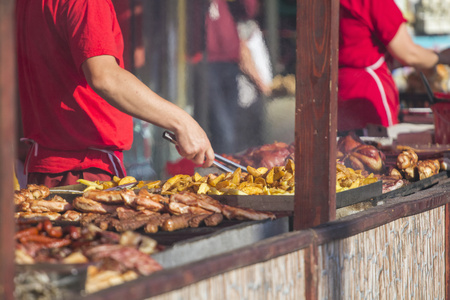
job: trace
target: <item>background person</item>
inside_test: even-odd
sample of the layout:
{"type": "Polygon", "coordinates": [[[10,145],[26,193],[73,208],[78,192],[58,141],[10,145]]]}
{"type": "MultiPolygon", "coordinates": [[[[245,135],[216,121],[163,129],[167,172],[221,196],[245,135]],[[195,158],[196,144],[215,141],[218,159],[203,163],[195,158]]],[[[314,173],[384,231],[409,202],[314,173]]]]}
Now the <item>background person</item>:
{"type": "Polygon", "coordinates": [[[242,73],[240,69],[241,54],[240,41],[237,28],[237,21],[252,19],[256,16],[259,6],[257,0],[238,0],[229,2],[225,0],[211,0],[206,10],[205,34],[206,46],[207,77],[208,113],[208,122],[211,135],[211,142],[217,153],[235,153],[239,150],[237,137],[240,131],[247,129],[238,127],[240,120],[238,116],[239,109],[238,100],[238,88],[237,81],[238,75],[242,73]]]}
{"type": "Polygon", "coordinates": [[[243,72],[237,76],[238,92],[238,104],[239,108],[238,113],[239,127],[246,130],[239,130],[237,137],[237,147],[238,151],[242,151],[251,147],[260,146],[264,143],[263,129],[264,107],[264,99],[272,94],[272,82],[273,78],[269,52],[264,39],[263,34],[255,20],[248,20],[243,22],[238,22],[237,26],[240,40],[240,68],[243,72]]]}
{"type": "Polygon", "coordinates": [[[375,124],[387,127],[397,124],[400,107],[399,98],[399,93],[385,59],[386,55],[390,55],[402,65],[414,67],[420,69],[432,69],[438,64],[450,64],[450,50],[446,49],[439,54],[414,43],[407,30],[406,20],[393,0],[340,0],[339,55],[338,98],[338,131],[343,132],[351,130],[362,130],[369,124],[375,124]]]}

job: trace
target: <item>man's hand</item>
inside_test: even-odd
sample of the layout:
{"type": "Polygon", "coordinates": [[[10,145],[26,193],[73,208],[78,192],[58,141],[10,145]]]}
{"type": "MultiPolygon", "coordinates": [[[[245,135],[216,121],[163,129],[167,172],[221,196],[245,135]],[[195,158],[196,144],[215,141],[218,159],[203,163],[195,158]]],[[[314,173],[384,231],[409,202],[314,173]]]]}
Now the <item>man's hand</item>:
{"type": "Polygon", "coordinates": [[[185,128],[175,133],[176,137],[177,143],[176,147],[180,155],[184,157],[193,161],[194,163],[202,165],[204,167],[208,167],[212,165],[214,160],[214,152],[206,135],[206,134],[200,126],[191,125],[189,129],[185,128]]]}

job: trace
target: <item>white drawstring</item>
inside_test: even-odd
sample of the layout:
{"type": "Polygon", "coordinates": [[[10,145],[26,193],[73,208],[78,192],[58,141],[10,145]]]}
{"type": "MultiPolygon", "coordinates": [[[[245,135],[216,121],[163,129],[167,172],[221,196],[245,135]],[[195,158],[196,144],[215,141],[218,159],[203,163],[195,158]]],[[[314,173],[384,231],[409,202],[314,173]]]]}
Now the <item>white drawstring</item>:
{"type": "Polygon", "coordinates": [[[34,139],[25,138],[21,138],[20,141],[22,142],[26,142],[31,143],[31,147],[27,155],[25,164],[24,168],[24,172],[27,177],[28,175],[28,169],[30,157],[30,156],[34,151],[34,156],[36,157],[38,153],[38,143],[33,140],[34,139]]]}
{"type": "Polygon", "coordinates": [[[387,117],[389,125],[390,126],[394,125],[393,124],[392,116],[385,91],[381,81],[377,74],[374,71],[380,67],[381,67],[385,60],[382,56],[376,63],[372,65],[365,68],[366,71],[372,76],[376,83],[380,92],[381,98],[382,98],[383,106],[385,110],[387,117]]]}
{"type": "Polygon", "coordinates": [[[88,149],[95,150],[108,154],[108,158],[109,158],[114,168],[115,175],[121,178],[122,178],[125,176],[125,172],[122,166],[121,161],[115,154],[112,150],[101,149],[92,147],[91,147],[88,149]],[[120,172],[119,174],[119,170],[116,166],[116,164],[118,164],[120,168],[120,172]]]}

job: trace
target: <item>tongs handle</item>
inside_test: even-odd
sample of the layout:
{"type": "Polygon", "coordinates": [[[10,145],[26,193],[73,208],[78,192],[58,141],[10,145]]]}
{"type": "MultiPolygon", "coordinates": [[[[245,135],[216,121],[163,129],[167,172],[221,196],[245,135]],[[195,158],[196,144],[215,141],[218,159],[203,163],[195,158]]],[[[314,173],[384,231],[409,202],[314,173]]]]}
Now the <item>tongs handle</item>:
{"type": "Polygon", "coordinates": [[[425,86],[428,97],[431,105],[435,104],[436,100],[434,96],[434,94],[428,81],[428,80],[422,71],[420,71],[420,75],[423,82],[425,86]]]}
{"type": "MultiPolygon", "coordinates": [[[[177,143],[177,141],[175,136],[172,132],[166,131],[164,131],[162,137],[167,140],[176,145],[177,143]]],[[[215,166],[223,171],[233,173],[233,170],[215,161],[213,161],[213,163],[215,166]]],[[[215,153],[215,157],[217,158],[217,156],[215,153]]],[[[219,157],[221,157],[220,155],[219,157]]]]}

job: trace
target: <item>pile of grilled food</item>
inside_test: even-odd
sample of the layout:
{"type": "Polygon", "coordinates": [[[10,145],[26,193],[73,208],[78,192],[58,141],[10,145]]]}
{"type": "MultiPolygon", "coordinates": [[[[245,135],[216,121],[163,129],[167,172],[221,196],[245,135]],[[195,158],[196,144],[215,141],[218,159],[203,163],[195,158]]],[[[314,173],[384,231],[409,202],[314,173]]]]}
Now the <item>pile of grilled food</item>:
{"type": "Polygon", "coordinates": [[[340,138],[337,145],[337,154],[338,162],[337,173],[342,167],[350,168],[365,177],[371,178],[372,177],[382,181],[383,185],[383,193],[395,190],[411,183],[431,177],[438,174],[442,170],[447,170],[447,165],[438,159],[434,158],[425,158],[420,160],[418,155],[413,148],[406,146],[398,146],[395,152],[395,159],[388,163],[386,161],[386,157],[385,153],[373,145],[363,142],[360,138],[353,134],[348,135],[340,138]]]}
{"type": "MultiPolygon", "coordinates": [[[[130,176],[103,182],[78,181],[85,186],[70,200],[53,193],[45,186],[31,185],[15,191],[14,201],[16,209],[16,261],[24,265],[39,262],[74,263],[95,263],[89,267],[86,292],[91,292],[161,270],[161,266],[151,258],[151,254],[164,249],[150,236],[160,231],[169,232],[182,229],[218,225],[226,220],[254,220],[275,219],[274,213],[226,205],[215,199],[212,195],[293,195],[295,191],[295,170],[293,146],[282,143],[276,143],[247,151],[247,156],[228,157],[242,163],[251,162],[255,167],[249,165],[246,170],[237,169],[232,172],[202,176],[197,173],[191,176],[179,174],[163,182],[159,180],[147,182],[139,181],[130,176]]],[[[435,159],[420,160],[414,150],[408,147],[401,149],[393,164],[387,164],[384,153],[375,146],[365,143],[352,134],[339,139],[337,144],[336,191],[340,192],[382,180],[384,193],[399,188],[409,183],[431,177],[447,167],[435,159]]]]}
{"type": "MultiPolygon", "coordinates": [[[[154,239],[131,231],[120,233],[109,231],[104,231],[93,225],[84,227],[71,225],[55,226],[49,219],[35,223],[18,223],[15,236],[16,244],[15,255],[16,263],[23,265],[31,265],[39,263],[78,265],[86,267],[86,277],[84,292],[90,293],[137,278],[142,275],[149,275],[163,268],[149,255],[158,251],[158,244],[154,239]]],[[[16,292],[22,295],[32,295],[37,298],[50,292],[57,293],[56,282],[52,283],[48,279],[38,284],[34,282],[31,290],[29,286],[16,285],[16,292]]],[[[39,274],[40,280],[33,280],[39,282],[46,273],[39,274]]],[[[56,295],[48,299],[57,299],[56,295]]],[[[29,277],[26,281],[33,281],[29,277]]],[[[36,276],[34,271],[31,275],[36,276]]],[[[40,269],[31,269],[37,271],[40,269]]]]}
{"type": "Polygon", "coordinates": [[[15,191],[14,201],[16,209],[16,259],[19,264],[46,262],[59,263],[95,263],[89,267],[86,288],[87,293],[132,279],[140,275],[148,275],[161,269],[160,265],[148,255],[162,249],[148,234],[155,234],[159,231],[169,232],[186,228],[195,228],[201,226],[217,226],[225,220],[255,220],[274,219],[275,215],[270,212],[265,212],[225,205],[207,195],[185,191],[165,195],[151,192],[145,187],[132,189],[122,188],[107,191],[102,188],[117,185],[121,180],[115,180],[118,182],[89,183],[86,190],[72,200],[65,199],[59,195],[51,194],[48,187],[37,185],[29,185],[25,188],[15,191]]]}
{"type": "Polygon", "coordinates": [[[28,187],[15,192],[16,218],[20,221],[47,218],[53,221],[63,221],[76,222],[84,226],[93,224],[104,230],[113,230],[121,232],[143,228],[148,233],[154,233],[159,230],[172,231],[189,227],[197,227],[202,224],[209,226],[214,226],[222,222],[224,218],[231,220],[252,220],[275,219],[275,214],[268,212],[257,211],[247,208],[242,208],[225,205],[205,194],[198,194],[187,191],[165,195],[150,192],[146,187],[137,190],[127,189],[110,190],[88,189],[80,196],[70,202],[58,195],[50,196],[49,189],[44,186],[28,185],[28,187]]]}
{"type": "MultiPolygon", "coordinates": [[[[340,137],[337,144],[336,187],[336,192],[340,192],[355,188],[372,183],[376,181],[382,181],[383,189],[383,193],[391,191],[402,187],[412,182],[418,181],[432,176],[437,174],[442,170],[447,170],[447,165],[442,159],[430,158],[424,158],[420,159],[415,150],[407,146],[397,146],[396,149],[391,149],[387,155],[380,149],[379,145],[365,142],[352,132],[347,135],[340,137]]],[[[294,145],[281,142],[274,142],[276,143],[251,148],[244,152],[234,155],[223,155],[230,159],[242,165],[250,165],[258,169],[264,169],[269,170],[274,167],[287,164],[289,162],[294,166],[294,145]]],[[[216,192],[213,188],[210,193],[216,192]]],[[[293,192],[295,188],[294,186],[291,191],[293,192]]]]}

